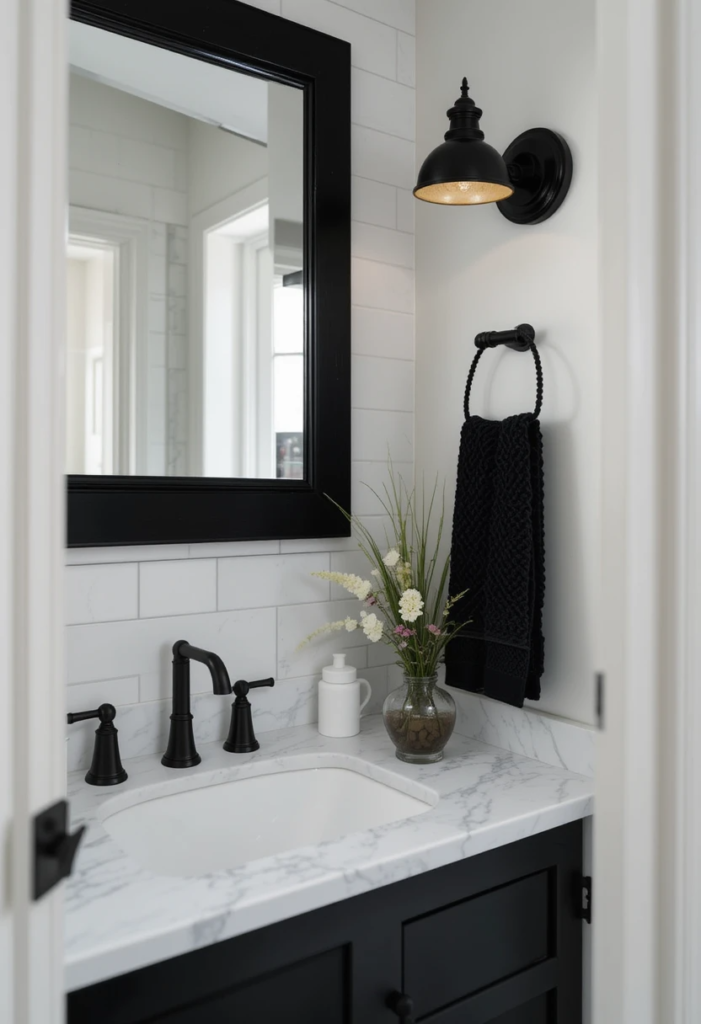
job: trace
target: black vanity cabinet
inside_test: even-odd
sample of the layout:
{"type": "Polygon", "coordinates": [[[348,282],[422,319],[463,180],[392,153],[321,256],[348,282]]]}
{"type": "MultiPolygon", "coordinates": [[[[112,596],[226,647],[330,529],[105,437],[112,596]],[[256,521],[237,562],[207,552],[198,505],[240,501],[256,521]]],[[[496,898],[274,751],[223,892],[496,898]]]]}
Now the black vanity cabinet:
{"type": "Polygon", "coordinates": [[[68,996],[68,1024],[341,1024],[387,1024],[416,1021],[432,1024],[581,1024],[581,968],[582,946],[581,895],[582,825],[577,822],[468,859],[75,992],[68,996]]]}

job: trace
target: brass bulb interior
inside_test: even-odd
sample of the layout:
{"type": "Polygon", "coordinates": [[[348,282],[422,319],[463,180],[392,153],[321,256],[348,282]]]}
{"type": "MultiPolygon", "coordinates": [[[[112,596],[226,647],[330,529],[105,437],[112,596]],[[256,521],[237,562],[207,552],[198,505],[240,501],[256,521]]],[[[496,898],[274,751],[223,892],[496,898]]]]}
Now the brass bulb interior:
{"type": "Polygon", "coordinates": [[[477,205],[500,201],[512,195],[514,191],[512,187],[491,182],[473,181],[453,181],[424,186],[415,190],[414,194],[418,199],[428,202],[449,205],[477,205]]]}

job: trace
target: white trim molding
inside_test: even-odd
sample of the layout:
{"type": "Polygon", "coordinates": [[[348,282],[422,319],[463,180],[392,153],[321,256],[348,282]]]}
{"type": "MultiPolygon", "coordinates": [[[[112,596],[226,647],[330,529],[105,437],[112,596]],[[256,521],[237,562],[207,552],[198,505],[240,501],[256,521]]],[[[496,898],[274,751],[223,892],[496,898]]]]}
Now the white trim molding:
{"type": "Polygon", "coordinates": [[[4,142],[0,156],[0,314],[2,325],[0,351],[0,467],[4,484],[0,501],[0,625],[2,636],[0,703],[0,1019],[9,1024],[59,1024],[63,1019],[63,923],[61,886],[36,903],[31,898],[32,866],[32,815],[65,794],[65,767],[63,658],[64,434],[63,426],[66,191],[66,6],[55,0],[8,0],[3,6],[3,32],[0,38],[0,134],[4,142]]]}
{"type": "Polygon", "coordinates": [[[666,34],[664,40],[669,79],[664,101],[668,119],[664,150],[666,167],[678,169],[670,187],[668,236],[676,254],[668,269],[668,286],[674,315],[662,337],[670,372],[667,377],[669,471],[667,486],[671,502],[665,564],[668,568],[667,646],[664,668],[667,695],[661,720],[666,754],[661,763],[662,848],[660,860],[662,960],[660,974],[659,1019],[675,1024],[696,1024],[701,1018],[701,881],[698,870],[701,859],[701,635],[701,363],[701,201],[697,187],[701,144],[698,113],[701,108],[701,12],[695,0],[677,0],[664,10],[666,34]]]}
{"type": "Polygon", "coordinates": [[[600,153],[601,309],[604,352],[604,534],[600,661],[606,674],[605,718],[597,755],[596,819],[594,832],[595,928],[593,1020],[600,1024],[697,1024],[701,1017],[701,880],[697,874],[701,844],[701,698],[698,691],[701,668],[701,566],[700,553],[701,475],[701,298],[698,294],[701,205],[696,186],[701,145],[697,123],[701,94],[698,42],[701,37],[701,14],[693,0],[598,0],[600,153]]]}

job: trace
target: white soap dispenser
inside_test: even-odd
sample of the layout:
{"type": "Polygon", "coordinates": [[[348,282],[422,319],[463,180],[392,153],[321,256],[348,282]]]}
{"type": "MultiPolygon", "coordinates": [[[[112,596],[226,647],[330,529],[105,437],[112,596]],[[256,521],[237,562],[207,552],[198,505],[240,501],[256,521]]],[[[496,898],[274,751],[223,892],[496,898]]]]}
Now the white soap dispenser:
{"type": "Polygon", "coordinates": [[[333,665],[325,667],[322,671],[322,678],[319,683],[318,729],[320,734],[331,737],[349,737],[358,734],[360,730],[360,714],[371,698],[371,686],[366,679],[358,679],[355,667],[346,665],[346,654],[333,654],[333,665]],[[361,686],[367,687],[367,695],[361,704],[360,695],[361,686]]]}

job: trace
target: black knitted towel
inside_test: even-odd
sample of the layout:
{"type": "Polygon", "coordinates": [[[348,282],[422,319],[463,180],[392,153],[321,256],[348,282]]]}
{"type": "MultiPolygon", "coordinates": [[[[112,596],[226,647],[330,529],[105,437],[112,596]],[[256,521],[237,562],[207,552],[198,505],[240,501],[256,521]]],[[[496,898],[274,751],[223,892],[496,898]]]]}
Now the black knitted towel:
{"type": "Polygon", "coordinates": [[[477,353],[471,369],[465,396],[465,421],[462,428],[452,538],[450,595],[468,591],[454,610],[457,621],[473,620],[446,648],[447,683],[521,707],[525,699],[539,699],[544,654],[542,619],[545,577],[544,562],[542,437],[538,419],[542,398],[542,373],[536,347],[531,344],[538,376],[538,399],[535,412],[511,416],[502,421],[491,421],[469,414],[469,395],[475,368],[483,350],[477,353]]]}

